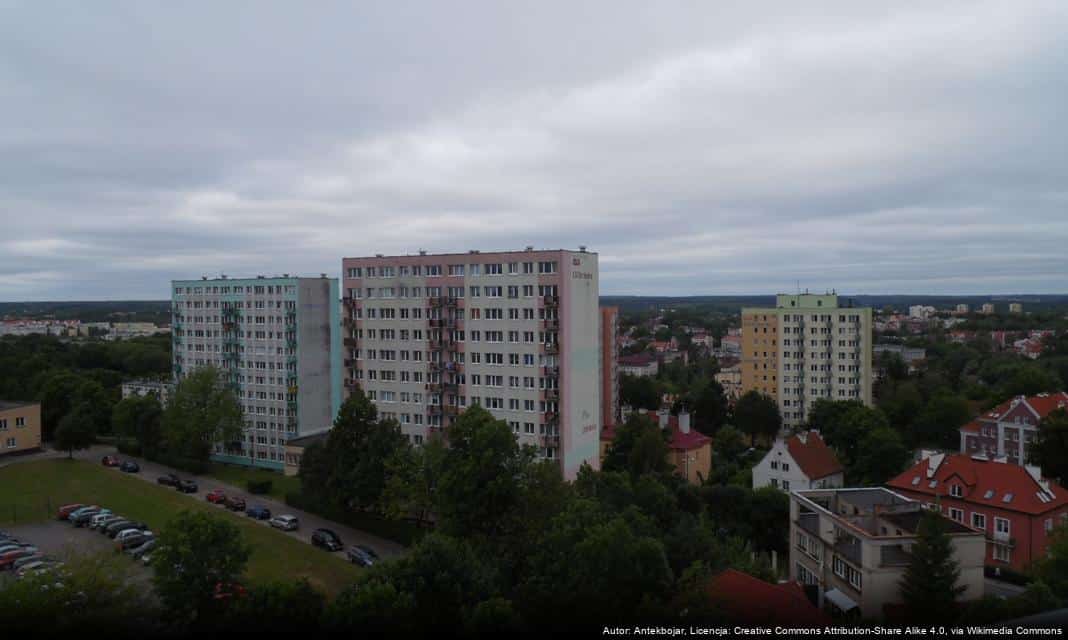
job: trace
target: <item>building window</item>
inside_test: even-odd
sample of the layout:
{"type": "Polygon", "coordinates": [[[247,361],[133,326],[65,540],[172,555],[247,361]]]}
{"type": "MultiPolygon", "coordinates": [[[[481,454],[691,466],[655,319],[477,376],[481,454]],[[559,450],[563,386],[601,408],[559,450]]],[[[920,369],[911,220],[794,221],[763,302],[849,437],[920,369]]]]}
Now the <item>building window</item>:
{"type": "Polygon", "coordinates": [[[1010,533],[1010,522],[1008,519],[1000,518],[995,517],[995,533],[1007,535],[1010,533]]]}
{"type": "Polygon", "coordinates": [[[950,486],[950,492],[951,496],[959,498],[963,497],[963,491],[960,485],[955,484],[950,486]]]}
{"type": "Polygon", "coordinates": [[[995,544],[993,548],[993,558],[998,561],[1007,563],[1011,562],[1011,549],[1006,545],[995,544]]]}
{"type": "Polygon", "coordinates": [[[986,531],[986,518],[984,514],[978,513],[972,513],[972,527],[979,530],[986,531]]]}
{"type": "Polygon", "coordinates": [[[964,521],[964,513],[962,509],[950,507],[949,510],[949,516],[952,520],[963,523],[964,521]]]}

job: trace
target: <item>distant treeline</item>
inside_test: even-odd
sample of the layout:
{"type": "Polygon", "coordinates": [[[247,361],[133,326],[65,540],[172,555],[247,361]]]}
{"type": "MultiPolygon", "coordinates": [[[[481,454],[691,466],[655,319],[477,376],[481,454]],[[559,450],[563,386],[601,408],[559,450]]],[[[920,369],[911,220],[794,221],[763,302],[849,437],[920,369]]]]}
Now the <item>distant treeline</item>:
{"type": "Polygon", "coordinates": [[[23,318],[38,319],[79,320],[83,322],[152,322],[158,324],[170,324],[170,302],[165,300],[159,301],[57,301],[35,302],[0,302],[0,318],[23,318]]]}

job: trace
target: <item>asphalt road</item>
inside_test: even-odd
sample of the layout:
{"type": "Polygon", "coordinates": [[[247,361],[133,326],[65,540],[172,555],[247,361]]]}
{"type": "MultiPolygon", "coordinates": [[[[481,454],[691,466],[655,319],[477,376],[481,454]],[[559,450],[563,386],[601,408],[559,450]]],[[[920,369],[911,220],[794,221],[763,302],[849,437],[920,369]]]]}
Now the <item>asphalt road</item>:
{"type": "MultiPolygon", "coordinates": [[[[114,455],[121,460],[134,460],[141,466],[141,472],[133,474],[121,472],[118,468],[108,468],[114,473],[128,477],[131,482],[140,481],[156,483],[159,476],[172,473],[183,479],[193,479],[199,487],[196,493],[181,494],[192,500],[198,500],[207,504],[205,495],[214,489],[219,488],[228,496],[239,496],[245,499],[247,506],[261,505],[270,510],[272,517],[278,515],[293,515],[299,519],[300,527],[297,531],[287,532],[276,530],[279,535],[291,536],[309,544],[312,532],[318,528],[327,528],[337,533],[347,547],[356,544],[366,545],[384,558],[400,554],[405,550],[402,545],[289,506],[267,496],[253,495],[242,489],[206,476],[196,476],[136,457],[119,454],[113,446],[95,445],[89,449],[75,453],[75,458],[100,465],[103,455],[114,455]]],[[[212,505],[222,513],[237,518],[248,518],[243,513],[230,511],[221,505],[212,505]]],[[[342,561],[347,561],[344,551],[331,552],[342,561]]],[[[265,527],[270,527],[266,520],[253,521],[265,527]]]]}

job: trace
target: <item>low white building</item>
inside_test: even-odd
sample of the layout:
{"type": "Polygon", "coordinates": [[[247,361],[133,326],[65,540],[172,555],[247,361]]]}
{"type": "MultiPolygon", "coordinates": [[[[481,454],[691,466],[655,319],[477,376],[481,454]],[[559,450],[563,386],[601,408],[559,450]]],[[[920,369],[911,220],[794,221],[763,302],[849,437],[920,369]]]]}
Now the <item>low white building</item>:
{"type": "Polygon", "coordinates": [[[656,376],[659,369],[659,362],[655,355],[647,353],[642,353],[618,357],[618,365],[620,374],[625,374],[638,377],[649,376],[656,376]]]}
{"type": "Polygon", "coordinates": [[[833,450],[827,446],[818,432],[813,430],[797,434],[785,439],[777,438],[768,454],[752,469],[753,489],[772,486],[784,491],[835,488],[844,486],[844,470],[833,450]]]}
{"type": "Polygon", "coordinates": [[[121,383],[121,389],[122,400],[135,396],[142,396],[153,395],[157,397],[162,405],[166,405],[174,388],[174,384],[160,381],[142,380],[134,380],[121,383]]]}

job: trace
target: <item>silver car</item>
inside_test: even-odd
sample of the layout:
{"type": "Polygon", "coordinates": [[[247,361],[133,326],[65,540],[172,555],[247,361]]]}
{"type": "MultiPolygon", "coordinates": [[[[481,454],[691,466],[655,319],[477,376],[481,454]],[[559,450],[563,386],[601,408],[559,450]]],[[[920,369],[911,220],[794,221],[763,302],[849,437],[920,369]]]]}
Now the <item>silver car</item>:
{"type": "Polygon", "coordinates": [[[286,531],[296,531],[299,527],[299,521],[294,515],[279,515],[270,519],[269,524],[273,527],[286,531]]]}

